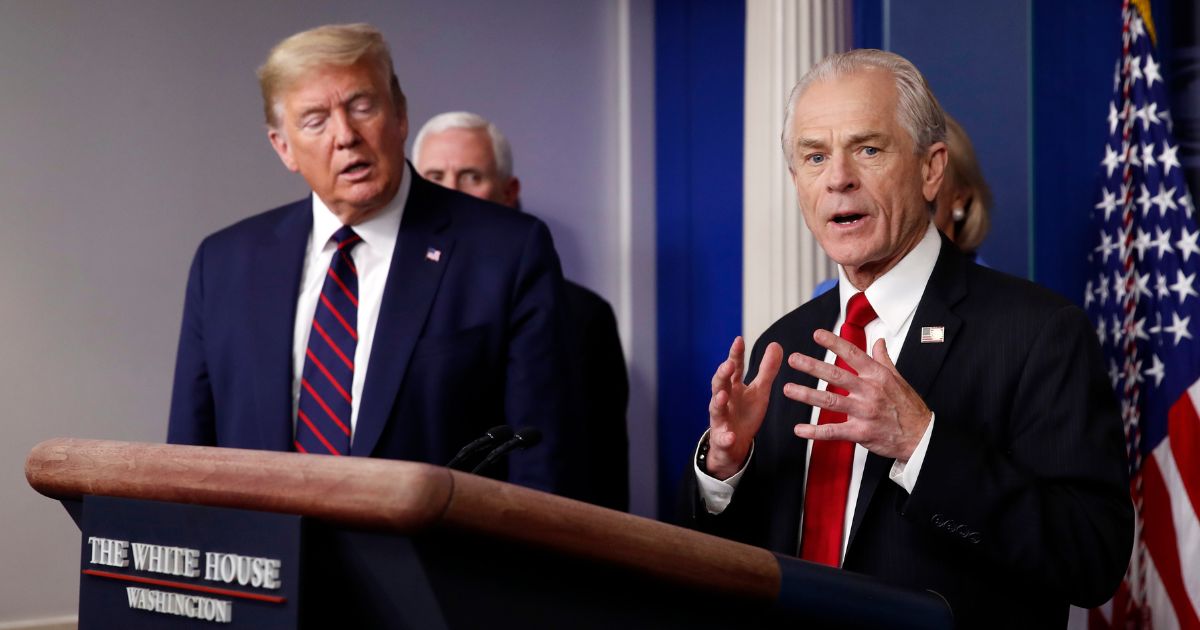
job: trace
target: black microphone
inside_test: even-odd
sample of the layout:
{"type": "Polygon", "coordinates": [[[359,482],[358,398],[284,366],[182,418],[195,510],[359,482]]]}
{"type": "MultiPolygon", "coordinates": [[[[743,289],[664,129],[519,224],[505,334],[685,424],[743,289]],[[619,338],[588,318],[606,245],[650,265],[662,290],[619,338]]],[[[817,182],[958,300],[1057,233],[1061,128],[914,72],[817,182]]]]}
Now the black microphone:
{"type": "Polygon", "coordinates": [[[542,439],[542,433],[537,427],[527,427],[520,430],[508,440],[491,451],[471,472],[474,474],[478,474],[490,466],[501,457],[516,449],[526,449],[537,445],[542,439]]]}
{"type": "Polygon", "coordinates": [[[490,429],[482,436],[465,445],[446,466],[452,469],[465,470],[465,467],[460,468],[464,461],[500,443],[510,439],[513,435],[513,430],[507,425],[498,425],[490,429]]]}

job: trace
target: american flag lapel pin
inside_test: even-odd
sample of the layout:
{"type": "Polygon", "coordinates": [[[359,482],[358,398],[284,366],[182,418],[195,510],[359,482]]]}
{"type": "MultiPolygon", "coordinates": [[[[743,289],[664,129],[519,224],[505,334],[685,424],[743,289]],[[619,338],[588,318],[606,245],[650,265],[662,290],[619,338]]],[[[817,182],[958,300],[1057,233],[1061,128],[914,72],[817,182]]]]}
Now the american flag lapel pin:
{"type": "Polygon", "coordinates": [[[922,344],[933,343],[943,343],[945,339],[944,326],[930,326],[921,328],[921,336],[920,340],[922,344]]]}
{"type": "Polygon", "coordinates": [[[436,263],[440,261],[442,253],[440,250],[432,247],[428,247],[425,256],[426,260],[436,263]]]}

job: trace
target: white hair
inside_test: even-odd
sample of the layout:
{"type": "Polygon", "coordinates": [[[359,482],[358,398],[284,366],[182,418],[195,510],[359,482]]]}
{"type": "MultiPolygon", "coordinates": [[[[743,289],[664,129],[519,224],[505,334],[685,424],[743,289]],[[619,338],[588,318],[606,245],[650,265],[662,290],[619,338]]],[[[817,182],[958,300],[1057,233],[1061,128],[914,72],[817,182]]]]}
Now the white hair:
{"type": "Polygon", "coordinates": [[[863,71],[874,69],[885,70],[893,75],[898,95],[896,118],[910,135],[918,152],[922,152],[936,142],[945,141],[946,133],[945,114],[922,74],[913,64],[903,57],[894,53],[873,49],[856,49],[827,56],[816,64],[800,79],[791,92],[787,106],[781,139],[785,156],[790,167],[793,155],[791,128],[795,105],[801,95],[813,83],[835,79],[863,71]]]}
{"type": "Polygon", "coordinates": [[[417,171],[421,170],[420,159],[422,143],[427,135],[439,133],[452,129],[485,129],[490,139],[497,173],[505,181],[513,176],[513,160],[510,144],[497,127],[486,119],[474,113],[462,111],[437,114],[422,126],[415,138],[412,151],[412,158],[417,171]]]}

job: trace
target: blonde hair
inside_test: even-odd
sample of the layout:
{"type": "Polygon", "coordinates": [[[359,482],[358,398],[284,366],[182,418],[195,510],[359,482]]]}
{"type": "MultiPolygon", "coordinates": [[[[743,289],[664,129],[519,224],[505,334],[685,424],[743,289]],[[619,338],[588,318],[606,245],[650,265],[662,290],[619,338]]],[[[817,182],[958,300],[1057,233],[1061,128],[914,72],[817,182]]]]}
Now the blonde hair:
{"type": "Polygon", "coordinates": [[[921,153],[935,143],[944,140],[946,132],[944,112],[920,71],[908,60],[897,54],[875,49],[856,49],[829,55],[813,66],[798,82],[791,91],[786,109],[784,127],[781,136],[785,157],[790,169],[793,155],[791,129],[795,105],[801,95],[813,83],[841,78],[858,72],[874,69],[887,71],[893,76],[898,93],[897,120],[908,132],[914,143],[916,152],[921,153]]]}
{"type": "Polygon", "coordinates": [[[991,191],[983,175],[970,139],[959,123],[946,114],[947,131],[946,138],[948,161],[943,185],[966,191],[968,195],[968,202],[964,208],[966,214],[955,231],[955,243],[961,251],[969,253],[976,251],[983,241],[990,227],[990,218],[989,214],[992,201],[991,191]]]}
{"type": "Polygon", "coordinates": [[[264,63],[257,72],[263,100],[264,114],[267,124],[272,127],[278,126],[280,112],[278,99],[281,93],[315,69],[324,66],[350,66],[365,60],[374,66],[391,88],[393,103],[400,112],[406,111],[406,100],[395,75],[389,48],[381,33],[369,24],[358,23],[322,26],[295,34],[281,41],[273,47],[264,63]]]}

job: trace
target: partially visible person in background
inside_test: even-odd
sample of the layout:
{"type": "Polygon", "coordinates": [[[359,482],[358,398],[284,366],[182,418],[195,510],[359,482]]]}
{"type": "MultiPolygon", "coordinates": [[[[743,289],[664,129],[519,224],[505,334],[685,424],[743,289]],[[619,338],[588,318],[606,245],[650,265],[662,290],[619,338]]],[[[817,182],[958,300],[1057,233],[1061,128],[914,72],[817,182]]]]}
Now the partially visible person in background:
{"type": "MultiPolygon", "coordinates": [[[[577,490],[568,494],[593,503],[623,511],[628,509],[628,446],[626,420],[628,381],[614,314],[609,304],[601,296],[567,279],[564,286],[569,386],[568,421],[581,423],[586,441],[584,475],[577,490]]],[[[447,112],[431,118],[417,133],[412,153],[416,170],[423,177],[448,188],[519,210],[520,181],[513,174],[511,145],[497,127],[482,117],[468,112],[447,112]]]]}
{"type": "Polygon", "coordinates": [[[979,257],[977,251],[984,239],[990,226],[991,191],[983,175],[970,139],[960,124],[950,116],[946,115],[947,133],[946,141],[949,159],[942,186],[937,197],[934,218],[934,225],[950,238],[959,249],[979,264],[984,264],[979,257]]]}
{"type": "MultiPolygon", "coordinates": [[[[934,203],[933,223],[938,229],[949,237],[954,244],[974,262],[983,266],[990,266],[979,256],[978,251],[990,227],[991,191],[984,177],[969,137],[959,123],[947,114],[945,118],[947,125],[946,143],[948,152],[948,162],[941,188],[934,203]]],[[[817,297],[836,285],[838,278],[828,278],[814,288],[813,297],[817,297]]]]}

